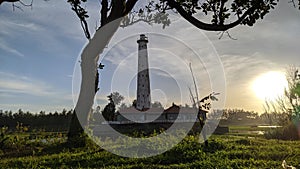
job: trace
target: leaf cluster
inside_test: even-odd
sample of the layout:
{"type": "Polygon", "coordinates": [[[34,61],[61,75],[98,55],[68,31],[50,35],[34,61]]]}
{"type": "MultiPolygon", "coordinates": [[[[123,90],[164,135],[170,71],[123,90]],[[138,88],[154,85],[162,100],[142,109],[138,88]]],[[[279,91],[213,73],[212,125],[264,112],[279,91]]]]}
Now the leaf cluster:
{"type": "Polygon", "coordinates": [[[207,0],[203,2],[199,0],[180,0],[180,4],[189,15],[191,15],[202,12],[204,14],[211,17],[211,23],[217,25],[223,25],[227,19],[229,22],[231,16],[236,16],[239,20],[245,13],[246,17],[242,20],[241,24],[251,26],[259,19],[263,19],[266,14],[270,12],[271,9],[274,9],[277,4],[278,0],[252,0],[248,1],[242,0],[235,0],[231,1],[227,0],[207,0]]]}

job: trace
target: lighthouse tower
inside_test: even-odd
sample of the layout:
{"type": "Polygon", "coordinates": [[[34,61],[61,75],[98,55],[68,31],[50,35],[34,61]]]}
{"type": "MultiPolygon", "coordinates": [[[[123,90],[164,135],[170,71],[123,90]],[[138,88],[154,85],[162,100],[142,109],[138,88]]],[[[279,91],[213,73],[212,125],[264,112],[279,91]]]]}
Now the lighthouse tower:
{"type": "Polygon", "coordinates": [[[147,48],[148,38],[143,34],[141,34],[139,40],[137,40],[138,46],[138,66],[137,85],[137,96],[136,109],[141,110],[146,110],[150,108],[151,104],[150,85],[149,72],[148,59],[148,55],[147,48]]]}

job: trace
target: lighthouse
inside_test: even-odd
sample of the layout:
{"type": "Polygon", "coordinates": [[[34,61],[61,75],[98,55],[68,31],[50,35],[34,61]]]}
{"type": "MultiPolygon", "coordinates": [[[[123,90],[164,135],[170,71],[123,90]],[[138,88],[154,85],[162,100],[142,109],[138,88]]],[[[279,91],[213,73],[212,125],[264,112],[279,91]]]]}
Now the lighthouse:
{"type": "Polygon", "coordinates": [[[148,41],[148,37],[147,37],[143,34],[141,34],[140,37],[141,38],[137,40],[138,46],[138,65],[137,84],[137,96],[136,109],[141,110],[146,110],[150,108],[151,107],[151,103],[150,84],[149,71],[148,58],[147,45],[148,41]]]}

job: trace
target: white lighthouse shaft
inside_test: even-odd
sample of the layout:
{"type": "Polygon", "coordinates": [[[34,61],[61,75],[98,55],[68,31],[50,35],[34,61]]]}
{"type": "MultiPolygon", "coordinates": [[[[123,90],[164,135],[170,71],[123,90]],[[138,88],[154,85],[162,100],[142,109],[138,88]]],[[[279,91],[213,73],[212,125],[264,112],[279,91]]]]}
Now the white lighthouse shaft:
{"type": "Polygon", "coordinates": [[[138,46],[138,66],[137,85],[137,97],[136,108],[139,110],[145,110],[150,108],[151,104],[150,86],[149,71],[148,60],[148,56],[147,47],[148,39],[145,35],[141,34],[139,40],[137,40],[138,46]]]}

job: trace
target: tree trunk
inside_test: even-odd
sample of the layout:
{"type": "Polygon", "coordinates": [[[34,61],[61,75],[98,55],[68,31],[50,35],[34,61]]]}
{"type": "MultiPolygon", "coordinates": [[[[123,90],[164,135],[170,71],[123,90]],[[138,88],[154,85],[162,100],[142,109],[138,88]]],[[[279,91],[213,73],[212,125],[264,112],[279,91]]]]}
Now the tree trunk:
{"type": "Polygon", "coordinates": [[[99,59],[99,55],[101,54],[108,43],[118,28],[122,19],[123,18],[119,18],[109,23],[97,30],[94,36],[83,50],[81,56],[81,66],[82,78],[80,91],[78,100],[74,110],[74,113],[71,122],[68,134],[68,142],[74,145],[74,141],[78,142],[82,142],[82,145],[85,145],[84,140],[86,140],[84,133],[84,129],[87,127],[89,114],[93,104],[95,95],[96,94],[95,89],[95,83],[97,72],[97,63],[99,59]]]}
{"type": "Polygon", "coordinates": [[[74,110],[71,121],[70,126],[68,133],[68,146],[75,147],[83,147],[87,144],[86,143],[85,139],[83,139],[84,135],[84,130],[81,125],[78,118],[77,117],[75,110],[74,110]]]}

